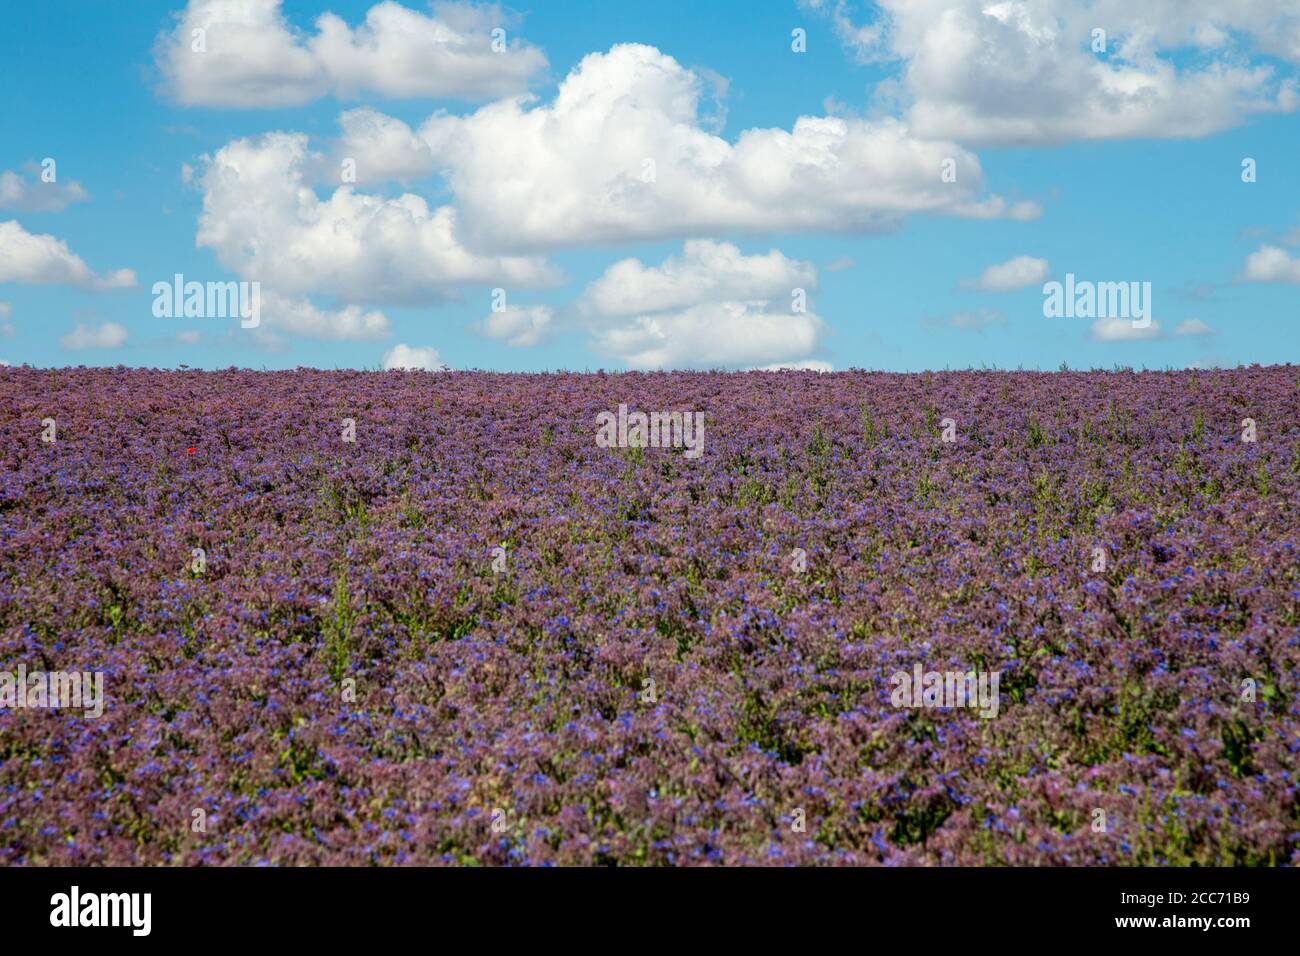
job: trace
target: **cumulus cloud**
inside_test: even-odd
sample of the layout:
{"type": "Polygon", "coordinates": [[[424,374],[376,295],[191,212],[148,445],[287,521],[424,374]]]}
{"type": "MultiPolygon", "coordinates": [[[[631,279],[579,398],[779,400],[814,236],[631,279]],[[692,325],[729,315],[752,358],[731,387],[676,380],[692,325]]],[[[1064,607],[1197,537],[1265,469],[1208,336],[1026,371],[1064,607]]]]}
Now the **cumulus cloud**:
{"type": "Polygon", "coordinates": [[[1153,320],[1145,327],[1135,326],[1132,319],[1112,318],[1099,318],[1091,325],[1091,335],[1094,340],[1104,342],[1133,341],[1143,341],[1158,338],[1162,332],[1159,321],[1153,320]]]}
{"type": "Polygon", "coordinates": [[[1300,259],[1294,258],[1285,250],[1277,246],[1265,245],[1247,257],[1243,276],[1247,281],[1300,283],[1300,259]]]}
{"type": "Polygon", "coordinates": [[[526,92],[529,80],[547,68],[546,58],[538,48],[510,38],[502,50],[493,50],[493,31],[516,25],[497,8],[457,3],[435,3],[428,15],[387,0],[370,8],[363,23],[353,28],[335,14],[325,13],[315,20],[315,33],[299,30],[286,20],[279,0],[191,0],[171,30],[158,37],[154,55],[171,96],[184,105],[250,108],[264,108],[300,105],[330,94],[343,98],[368,93],[395,98],[428,97],[482,100],[526,92]]]}
{"type": "Polygon", "coordinates": [[[362,341],[386,338],[392,329],[386,315],[379,311],[366,311],[356,304],[335,310],[322,310],[306,298],[291,298],[272,293],[262,295],[262,322],[275,329],[311,338],[336,341],[362,341]]]}
{"type": "Polygon", "coordinates": [[[95,326],[78,323],[72,332],[59,337],[59,343],[65,350],[110,349],[119,347],[127,341],[127,330],[120,324],[113,322],[107,322],[95,326]]]}
{"type": "Polygon", "coordinates": [[[464,116],[435,114],[416,131],[429,145],[462,210],[467,243],[486,248],[524,250],[576,244],[742,232],[822,230],[846,231],[890,228],[907,213],[928,212],[977,217],[1033,217],[1038,207],[981,194],[982,174],[977,156],[951,142],[919,139],[900,121],[803,116],[789,129],[748,129],[732,143],[703,128],[698,107],[705,84],[700,76],[651,46],[621,43],[606,53],[591,53],[563,80],[552,103],[536,106],[521,98],[495,102],[464,116]],[[943,181],[947,161],[956,174],[956,181],[943,181]]]}
{"type": "Polygon", "coordinates": [[[1021,255],[1004,262],[987,267],[978,278],[964,279],[960,284],[964,288],[993,293],[1001,293],[1013,291],[1044,282],[1050,273],[1048,260],[1021,255]]]}
{"type": "Polygon", "coordinates": [[[404,182],[430,175],[435,169],[434,157],[427,143],[416,135],[406,123],[368,108],[346,111],[340,118],[342,133],[337,148],[337,160],[334,166],[341,176],[344,162],[350,160],[354,166],[356,184],[382,183],[392,181],[404,182]]]}
{"type": "Polygon", "coordinates": [[[122,269],[100,276],[93,272],[81,258],[71,251],[66,242],[49,235],[28,233],[17,221],[0,222],[0,283],[11,281],[38,284],[65,284],[96,291],[135,287],[136,283],[134,271],[122,269]]]}
{"type": "Polygon", "coordinates": [[[1175,336],[1201,336],[1214,334],[1214,330],[1207,324],[1198,318],[1190,318],[1180,323],[1174,330],[1175,336]]]}
{"type": "Polygon", "coordinates": [[[446,369],[437,350],[431,347],[420,347],[398,344],[384,354],[382,367],[386,370],[396,369],[438,371],[446,369]]]}
{"type": "Polygon", "coordinates": [[[797,360],[814,350],[824,329],[824,322],[813,313],[777,312],[742,302],[704,303],[678,311],[639,317],[596,333],[595,346],[601,352],[618,357],[637,369],[728,367],[781,363],[797,360]]]}
{"type": "Polygon", "coordinates": [[[551,338],[557,332],[554,309],[544,305],[519,306],[509,305],[498,311],[494,311],[471,327],[481,335],[504,342],[508,345],[520,347],[537,345],[551,338]]]}
{"type": "Polygon", "coordinates": [[[833,365],[828,362],[817,360],[804,360],[790,363],[776,363],[752,368],[751,371],[785,371],[789,370],[798,371],[803,370],[821,372],[833,372],[833,365]]]}
{"type": "Polygon", "coordinates": [[[803,362],[817,349],[826,326],[817,314],[805,310],[805,296],[791,297],[793,288],[815,289],[817,273],[810,263],[790,260],[775,249],[764,255],[745,256],[731,244],[703,240],[686,242],[681,256],[670,256],[660,266],[649,267],[634,258],[616,263],[587,287],[578,303],[592,333],[594,348],[640,369],[719,367],[748,367],[803,362]]]}
{"type": "Polygon", "coordinates": [[[585,290],[579,305],[584,311],[605,316],[629,316],[642,313],[675,309],[696,303],[735,300],[790,300],[793,290],[802,289],[806,292],[816,288],[816,271],[810,263],[791,260],[775,249],[761,255],[744,256],[734,244],[709,240],[688,240],[680,257],[669,257],[661,266],[647,267],[635,258],[627,258],[614,264],[585,290]]]}
{"type": "Polygon", "coordinates": [[[10,170],[0,171],[0,208],[24,212],[41,212],[60,211],[69,205],[89,198],[89,193],[75,180],[64,183],[44,181],[36,170],[31,170],[29,176],[10,170]]]}
{"type": "MultiPolygon", "coordinates": [[[[323,153],[312,151],[303,133],[278,132],[228,143],[190,173],[204,197],[196,244],[213,250],[226,268],[288,296],[331,295],[344,303],[418,305],[441,301],[469,283],[514,288],[555,284],[560,274],[536,253],[564,246],[732,231],[888,229],[909,213],[930,212],[977,218],[1035,216],[1038,207],[984,194],[978,158],[952,143],[917,140],[899,121],[803,117],[790,129],[750,129],[731,142],[710,133],[698,105],[718,83],[650,47],[628,44],[583,58],[547,106],[524,97],[500,100],[462,117],[436,113],[417,129],[369,108],[343,112],[339,141],[323,153]],[[433,208],[420,195],[377,196],[365,184],[423,178],[441,172],[453,199],[433,208]],[[349,160],[357,182],[341,181],[342,161],[349,160]]],[[[710,302],[768,301],[810,284],[811,265],[788,276],[790,261],[778,254],[745,258],[758,275],[733,277],[750,287],[748,300],[733,292],[693,290],[679,281],[677,305],[652,300],[625,305],[623,315],[710,302]],[[764,268],[782,288],[763,285],[764,268]]],[[[725,263],[697,264],[691,256],[740,257],[734,246],[714,243],[689,248],[682,265],[699,282],[730,282],[725,263]]],[[[517,340],[533,338],[495,319],[482,329],[517,340]]],[[[617,269],[606,281],[655,282],[655,274],[623,276],[617,269]]]]}
{"type": "Polygon", "coordinates": [[[486,256],[469,252],[458,239],[458,211],[449,205],[431,209],[423,198],[408,192],[392,200],[359,192],[352,185],[341,185],[322,201],[310,186],[310,172],[320,167],[321,157],[309,152],[305,134],[271,133],[254,140],[242,139],[229,143],[207,160],[200,182],[204,197],[196,244],[213,249],[221,263],[247,280],[260,281],[284,295],[332,294],[349,303],[424,304],[446,298],[451,288],[464,283],[530,287],[559,281],[556,271],[538,258],[486,256]]]}
{"type": "Polygon", "coordinates": [[[1074,140],[1203,136],[1235,126],[1254,113],[1295,110],[1300,104],[1294,76],[1283,77],[1256,57],[1266,53],[1300,63],[1300,22],[1294,0],[1257,0],[1251,3],[1224,4],[1219,0],[1100,0],[1087,4],[1059,0],[880,0],[881,19],[860,34],[867,42],[876,41],[871,56],[900,62],[898,81],[884,85],[888,98],[901,103],[916,136],[947,137],[970,143],[1048,144],[1074,140]],[[1094,27],[1107,30],[1104,52],[1092,50],[1094,27]]]}

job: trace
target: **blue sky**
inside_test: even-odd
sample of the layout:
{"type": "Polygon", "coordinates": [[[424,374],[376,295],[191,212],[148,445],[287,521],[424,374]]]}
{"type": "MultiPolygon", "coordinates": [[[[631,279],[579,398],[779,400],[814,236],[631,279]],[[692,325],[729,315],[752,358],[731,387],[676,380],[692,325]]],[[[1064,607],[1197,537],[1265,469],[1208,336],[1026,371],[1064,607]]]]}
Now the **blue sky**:
{"type": "Polygon", "coordinates": [[[969,367],[1175,367],[1300,361],[1294,326],[1300,281],[1300,135],[1297,130],[1300,17],[1292,0],[1265,0],[1228,15],[1199,0],[1142,4],[923,0],[915,3],[539,2],[512,12],[486,7],[301,0],[94,3],[48,0],[6,7],[0,49],[0,359],[17,366],[366,367],[407,364],[514,370],[792,365],[909,370],[969,367]],[[1044,318],[1042,282],[1069,274],[1097,282],[1151,282],[1153,328],[1139,333],[1104,318],[1044,318]],[[258,281],[263,297],[258,330],[224,317],[157,318],[152,287],[179,272],[192,282],[258,281]],[[340,117],[348,110],[385,125],[391,138],[344,137],[340,117]],[[338,158],[359,155],[357,184],[334,179],[338,158]],[[940,160],[955,156],[958,184],[941,182],[940,160]],[[645,182],[639,155],[653,152],[657,179],[645,182]],[[1107,51],[1089,49],[1095,25],[1107,28],[1107,51]],[[494,319],[492,290],[500,288],[511,310],[494,319]],[[807,288],[807,312],[791,311],[793,288],[807,288]],[[505,28],[506,51],[489,51],[493,27],[505,28]],[[189,49],[196,24],[206,30],[204,51],[189,49]],[[793,29],[806,30],[806,53],[792,51],[793,29]],[[55,182],[41,182],[43,159],[56,160],[55,182]],[[317,17],[338,17],[327,45],[317,17]],[[573,109],[559,109],[555,97],[567,82],[573,109]],[[1242,182],[1245,157],[1256,161],[1256,182],[1242,182]],[[822,118],[790,137],[799,117],[822,118]]]}

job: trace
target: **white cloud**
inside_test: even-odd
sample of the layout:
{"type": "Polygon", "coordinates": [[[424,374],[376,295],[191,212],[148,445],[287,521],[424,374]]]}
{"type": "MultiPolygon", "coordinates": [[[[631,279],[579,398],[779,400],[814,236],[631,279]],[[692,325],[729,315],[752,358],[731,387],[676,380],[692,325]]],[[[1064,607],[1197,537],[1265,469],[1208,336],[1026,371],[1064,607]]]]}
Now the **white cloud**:
{"type": "Polygon", "coordinates": [[[404,182],[430,175],[435,169],[434,157],[427,143],[414,134],[407,124],[369,108],[346,111],[339,117],[343,132],[338,145],[338,161],[333,167],[341,173],[343,159],[351,159],[355,165],[356,183],[363,184],[397,181],[404,182]]]}
{"type": "Polygon", "coordinates": [[[243,139],[229,143],[207,160],[201,179],[203,206],[196,243],[214,250],[222,264],[249,281],[259,281],[285,295],[333,294],[350,303],[424,304],[446,297],[452,287],[465,283],[523,287],[557,282],[557,272],[538,258],[480,256],[465,249],[458,237],[458,211],[448,205],[431,209],[423,198],[408,192],[392,200],[361,193],[349,185],[340,186],[324,201],[310,187],[308,173],[320,167],[320,157],[309,153],[305,134],[272,133],[255,140],[243,139]]]}
{"type": "Polygon", "coordinates": [[[856,261],[852,258],[848,256],[842,256],[825,265],[824,268],[826,272],[835,272],[842,271],[856,267],[856,261]]]}
{"type": "Polygon", "coordinates": [[[79,322],[73,331],[60,337],[58,342],[64,349],[71,350],[96,349],[110,349],[119,347],[127,341],[127,330],[121,324],[106,321],[98,326],[88,326],[79,322]]]}
{"type": "Polygon", "coordinates": [[[417,347],[404,344],[398,344],[383,355],[383,366],[384,370],[401,369],[408,369],[435,371],[445,370],[446,366],[442,363],[438,351],[430,347],[417,347]]]}
{"type": "Polygon", "coordinates": [[[884,229],[908,213],[928,212],[977,217],[1037,215],[1037,206],[981,196],[982,174],[977,156],[951,142],[920,140],[901,121],[800,116],[791,130],[750,128],[731,143],[703,129],[698,106],[704,85],[702,78],[651,46],[624,44],[585,57],[563,82],[550,105],[532,106],[520,98],[492,103],[464,116],[435,114],[417,130],[437,158],[462,212],[467,244],[495,249],[542,249],[554,246],[739,232],[884,229]],[[953,161],[957,181],[943,182],[944,161],[953,161]]]}
{"type": "Polygon", "coordinates": [[[17,221],[0,222],[0,283],[11,281],[39,284],[66,284],[97,291],[134,287],[136,283],[135,273],[128,269],[123,269],[100,276],[95,274],[82,259],[70,250],[66,242],[49,235],[28,233],[17,221]]]}
{"type": "Polygon", "coordinates": [[[838,38],[860,63],[871,63],[881,58],[879,46],[884,28],[884,23],[858,23],[854,21],[850,4],[843,0],[800,0],[800,6],[823,14],[829,17],[838,38]]]}
{"type": "Polygon", "coordinates": [[[11,304],[4,302],[0,302],[0,335],[9,336],[15,334],[16,330],[15,326],[8,321],[12,316],[13,310],[11,304]]]}
{"type": "Polygon", "coordinates": [[[377,311],[365,311],[360,306],[352,305],[333,311],[319,309],[308,298],[292,298],[265,292],[262,297],[262,318],[267,325],[275,329],[317,339],[340,341],[361,341],[387,338],[391,330],[389,321],[384,313],[377,311]]]}
{"type": "Polygon", "coordinates": [[[529,80],[547,67],[546,58],[538,48],[513,38],[500,53],[493,50],[492,30],[516,25],[497,8],[455,3],[435,3],[428,15],[387,0],[370,8],[363,23],[354,29],[333,13],[325,13],[316,19],[314,34],[290,26],[281,9],[281,0],[191,0],[171,32],[159,36],[154,55],[172,96],[185,105],[255,108],[301,105],[328,94],[346,98],[366,93],[395,98],[428,97],[482,100],[526,92],[529,80]],[[202,30],[203,51],[195,51],[195,30],[202,30]]]}
{"type": "Polygon", "coordinates": [[[739,367],[799,361],[816,348],[825,325],[815,313],[776,312],[742,302],[705,303],[678,311],[638,317],[614,327],[596,331],[594,345],[599,351],[620,358],[636,369],[739,367]]]}
{"type": "Polygon", "coordinates": [[[1271,65],[1251,61],[1252,54],[1276,54],[1300,63],[1300,25],[1294,0],[1260,0],[1229,5],[1217,0],[1100,0],[1088,4],[1059,0],[880,0],[883,20],[870,28],[880,40],[873,56],[898,58],[902,66],[898,82],[882,84],[888,98],[905,104],[905,117],[919,137],[950,137],[963,142],[1032,144],[1139,137],[1196,137],[1228,129],[1254,113],[1296,110],[1300,100],[1293,78],[1280,79],[1271,65]],[[1093,28],[1107,29],[1105,53],[1091,50],[1093,28]]]}
{"type": "Polygon", "coordinates": [[[790,363],[776,363],[752,368],[751,371],[769,371],[804,370],[820,372],[833,372],[833,365],[828,362],[817,360],[804,360],[790,363]]]}
{"type": "Polygon", "coordinates": [[[1174,334],[1178,336],[1197,336],[1210,335],[1214,334],[1214,330],[1204,322],[1198,318],[1190,318],[1179,324],[1174,330],[1174,334]]]}
{"type": "Polygon", "coordinates": [[[1161,333],[1161,327],[1158,321],[1152,319],[1147,327],[1135,327],[1133,319],[1111,318],[1100,318],[1092,323],[1091,332],[1093,340],[1106,342],[1123,341],[1140,341],[1158,338],[1161,333]]]}
{"type": "MultiPolygon", "coordinates": [[[[917,141],[899,121],[803,117],[791,129],[750,129],[731,143],[707,131],[699,109],[700,97],[719,84],[648,46],[623,45],[584,58],[545,107],[520,98],[497,101],[465,116],[434,114],[417,130],[369,108],[341,114],[342,135],[327,156],[310,150],[306,134],[278,132],[227,143],[191,174],[204,193],[197,244],[214,250],[220,262],[243,278],[290,296],[331,295],[346,303],[420,305],[451,297],[464,285],[527,287],[557,283],[560,273],[533,252],[563,246],[731,231],[884,229],[909,213],[924,211],[979,218],[1036,216],[1037,206],[982,194],[979,159],[952,143],[917,141]],[[359,184],[423,178],[432,171],[443,172],[453,200],[438,208],[410,191],[393,198],[363,193],[359,184]],[[358,183],[340,183],[341,160],[354,159],[358,183]],[[949,161],[958,174],[956,182],[943,182],[949,161]]],[[[811,266],[802,265],[788,278],[792,263],[778,254],[741,258],[734,246],[714,242],[700,247],[714,258],[728,254],[780,279],[786,297],[794,287],[810,287],[811,266]]],[[[677,281],[682,291],[676,306],[661,301],[628,303],[621,314],[680,308],[703,301],[770,301],[777,290],[755,287],[747,299],[725,291],[705,294],[677,281]]],[[[709,261],[696,278],[726,284],[728,274],[709,261]]],[[[644,284],[656,277],[631,276],[644,284]]]]}
{"type": "Polygon", "coordinates": [[[543,305],[521,306],[508,305],[503,310],[492,312],[486,317],[473,325],[474,330],[487,337],[503,341],[508,345],[519,347],[536,345],[551,338],[557,330],[554,323],[555,313],[551,307],[543,305]]]}
{"type": "Polygon", "coordinates": [[[744,256],[735,245],[708,240],[686,241],[681,256],[670,256],[659,266],[648,267],[635,258],[617,262],[587,287],[579,301],[579,312],[587,319],[597,351],[619,358],[635,368],[744,367],[805,361],[816,350],[826,326],[818,315],[794,308],[806,308],[806,292],[816,287],[816,271],[810,263],[789,259],[775,249],[764,255],[744,256]],[[791,293],[801,287],[805,295],[796,300],[791,293]]]}
{"type": "Polygon", "coordinates": [[[90,194],[76,180],[65,183],[43,181],[38,173],[27,176],[7,170],[0,172],[0,208],[24,212],[39,212],[60,211],[70,204],[88,199],[90,194]]]}
{"type": "Polygon", "coordinates": [[[175,337],[177,342],[184,345],[198,345],[202,340],[202,333],[196,330],[184,330],[177,333],[175,337]]]}
{"type": "Polygon", "coordinates": [[[1265,245],[1247,257],[1245,265],[1244,277],[1247,281],[1300,283],[1300,259],[1294,258],[1285,250],[1277,246],[1265,245]]]}
{"type": "Polygon", "coordinates": [[[1004,293],[1043,283],[1050,273],[1048,260],[1021,255],[1004,262],[990,266],[976,279],[965,279],[960,283],[963,288],[995,293],[1004,293]]]}
{"type": "Polygon", "coordinates": [[[630,316],[643,313],[676,309],[703,302],[791,300],[793,289],[811,291],[817,285],[816,272],[811,263],[791,260],[775,249],[764,255],[744,256],[734,244],[705,240],[687,240],[681,257],[670,257],[659,267],[647,267],[633,257],[614,264],[584,291],[580,304],[584,312],[608,316],[630,316]]]}

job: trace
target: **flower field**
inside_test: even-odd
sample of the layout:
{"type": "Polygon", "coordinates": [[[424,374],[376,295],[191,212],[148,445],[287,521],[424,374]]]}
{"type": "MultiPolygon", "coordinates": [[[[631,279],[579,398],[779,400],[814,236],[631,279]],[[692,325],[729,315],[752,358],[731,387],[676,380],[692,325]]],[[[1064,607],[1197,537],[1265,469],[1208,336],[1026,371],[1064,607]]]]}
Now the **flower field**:
{"type": "Polygon", "coordinates": [[[1273,865],[1300,864],[1300,368],[1260,366],[1219,371],[1093,372],[506,374],[463,372],[0,370],[0,670],[103,672],[103,716],[50,708],[0,708],[0,862],[8,864],[501,864],[1273,865]],[[702,449],[598,446],[596,417],[619,408],[703,412],[702,449]],[[897,706],[890,677],[915,669],[1000,673],[998,710],[897,706]]]}

